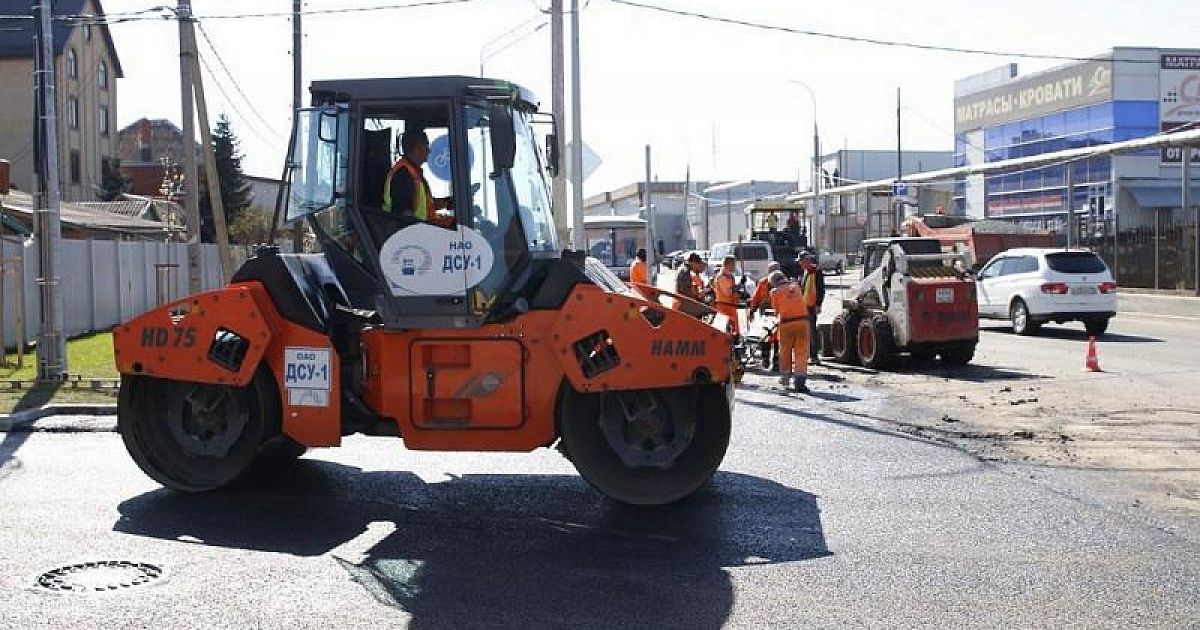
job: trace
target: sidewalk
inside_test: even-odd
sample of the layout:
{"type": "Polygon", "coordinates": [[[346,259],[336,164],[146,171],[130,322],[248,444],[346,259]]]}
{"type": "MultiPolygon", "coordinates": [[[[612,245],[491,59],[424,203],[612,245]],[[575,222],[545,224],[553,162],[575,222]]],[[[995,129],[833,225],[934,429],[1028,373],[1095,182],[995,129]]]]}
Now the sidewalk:
{"type": "Polygon", "coordinates": [[[1200,298],[1186,296],[1123,292],[1119,290],[1118,311],[1118,317],[1133,314],[1142,314],[1175,318],[1192,318],[1200,320],[1200,298]]]}

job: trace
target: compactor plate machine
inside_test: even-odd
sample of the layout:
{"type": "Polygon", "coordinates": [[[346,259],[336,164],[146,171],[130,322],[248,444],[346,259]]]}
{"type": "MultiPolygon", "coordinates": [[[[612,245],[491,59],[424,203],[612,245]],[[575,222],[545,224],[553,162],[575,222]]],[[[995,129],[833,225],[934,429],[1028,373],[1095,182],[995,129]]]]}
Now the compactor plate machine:
{"type": "Polygon", "coordinates": [[[535,124],[553,122],[527,90],[503,81],[463,77],[322,81],[311,85],[313,107],[298,111],[280,210],[291,224],[314,235],[321,253],[290,254],[265,246],[239,268],[228,285],[163,305],[119,326],[113,333],[120,374],[119,429],[129,453],[145,473],[168,488],[192,492],[213,490],[239,479],[260,458],[296,458],[309,447],[333,447],[349,434],[399,436],[409,449],[452,451],[525,451],[557,445],[587,481],[612,499],[631,504],[665,504],[700,489],[718,467],[728,445],[733,401],[732,338],[720,321],[705,322],[664,306],[649,292],[626,285],[595,260],[558,248],[546,179],[557,170],[557,140],[551,131],[544,152],[532,131],[535,124]],[[384,186],[405,132],[423,132],[430,141],[426,194],[445,202],[437,221],[386,210],[384,186]]]}

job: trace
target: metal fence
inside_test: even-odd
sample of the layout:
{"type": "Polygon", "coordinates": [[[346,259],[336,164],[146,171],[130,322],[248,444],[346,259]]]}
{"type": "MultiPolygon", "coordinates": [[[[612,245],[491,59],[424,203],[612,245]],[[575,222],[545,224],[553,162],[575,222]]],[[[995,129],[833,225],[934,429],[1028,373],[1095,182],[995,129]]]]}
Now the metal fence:
{"type": "MultiPolygon", "coordinates": [[[[1122,287],[1188,291],[1196,291],[1196,222],[1176,217],[1169,213],[1162,213],[1153,226],[1118,230],[1115,236],[1109,222],[1086,223],[1080,227],[1081,234],[1078,242],[1101,256],[1113,271],[1118,284],[1122,287]]],[[[1058,244],[1065,245],[1065,233],[1058,244]]]]}
{"type": "MultiPolygon", "coordinates": [[[[189,264],[186,244],[136,241],[82,240],[63,239],[60,254],[61,283],[67,336],[75,336],[93,331],[105,330],[156,306],[182,297],[188,293],[189,264]]],[[[14,348],[21,342],[36,339],[40,324],[40,309],[37,279],[39,259],[35,241],[4,237],[0,242],[0,336],[6,348],[14,348]]],[[[206,290],[223,286],[216,244],[202,244],[200,261],[202,286],[206,290]]],[[[245,260],[246,251],[235,251],[235,261],[245,260]]]]}

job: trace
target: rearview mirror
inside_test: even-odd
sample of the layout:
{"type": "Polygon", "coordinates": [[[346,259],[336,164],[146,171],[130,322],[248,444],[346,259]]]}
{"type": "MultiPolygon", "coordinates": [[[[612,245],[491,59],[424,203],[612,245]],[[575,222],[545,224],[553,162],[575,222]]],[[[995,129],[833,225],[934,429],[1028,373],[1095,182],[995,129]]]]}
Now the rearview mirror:
{"type": "Polygon", "coordinates": [[[558,141],[558,135],[555,133],[547,135],[546,140],[547,172],[552,177],[557,177],[560,170],[560,149],[558,141]]]}
{"type": "Polygon", "coordinates": [[[491,139],[491,146],[492,160],[496,170],[511,169],[515,161],[516,141],[512,112],[505,103],[492,103],[490,107],[489,128],[491,139]]]}

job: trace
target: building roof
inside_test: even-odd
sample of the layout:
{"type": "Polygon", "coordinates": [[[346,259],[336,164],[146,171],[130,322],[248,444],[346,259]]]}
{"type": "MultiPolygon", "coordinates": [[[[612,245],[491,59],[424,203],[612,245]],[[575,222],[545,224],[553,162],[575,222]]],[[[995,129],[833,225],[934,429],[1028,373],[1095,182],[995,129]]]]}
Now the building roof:
{"type": "MultiPolygon", "coordinates": [[[[165,223],[111,212],[92,206],[104,204],[76,203],[60,202],[60,220],[63,224],[91,230],[149,238],[161,238],[184,231],[181,226],[169,226],[165,223]]],[[[33,211],[32,195],[21,191],[13,191],[3,199],[3,208],[8,211],[31,216],[33,211]]]]}
{"type": "MultiPolygon", "coordinates": [[[[20,18],[0,19],[0,58],[32,58],[35,44],[34,39],[35,27],[33,19],[32,0],[0,0],[0,16],[19,16],[30,15],[29,19],[20,18]]],[[[55,19],[51,22],[55,57],[61,55],[73,30],[83,20],[55,19]]],[[[85,14],[89,0],[55,0],[52,4],[53,16],[79,16],[85,14]]],[[[114,76],[121,79],[124,75],[116,49],[107,25],[100,23],[97,27],[112,57],[114,76]]],[[[94,4],[96,17],[105,15],[100,0],[91,0],[94,4]]]]}

